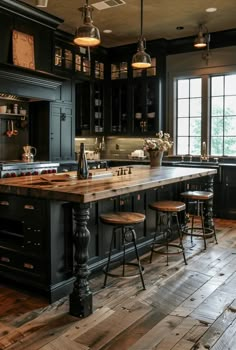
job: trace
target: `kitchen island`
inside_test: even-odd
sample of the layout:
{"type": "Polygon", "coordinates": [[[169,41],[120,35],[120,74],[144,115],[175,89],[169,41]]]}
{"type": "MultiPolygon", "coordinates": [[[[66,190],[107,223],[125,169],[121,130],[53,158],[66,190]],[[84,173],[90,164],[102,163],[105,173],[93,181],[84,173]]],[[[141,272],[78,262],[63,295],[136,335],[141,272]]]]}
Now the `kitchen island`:
{"type": "MultiPolygon", "coordinates": [[[[213,169],[167,167],[151,168],[148,166],[136,166],[128,169],[124,175],[117,175],[118,168],[113,168],[107,171],[102,170],[96,170],[92,171],[92,177],[87,180],[77,180],[75,172],[53,174],[4,179],[0,180],[0,194],[5,194],[17,196],[46,199],[50,201],[60,201],[72,203],[74,219],[76,226],[73,234],[75,251],[75,281],[73,291],[70,296],[70,313],[75,316],[80,317],[85,317],[92,313],[92,293],[89,287],[88,278],[89,273],[88,262],[88,250],[90,238],[90,233],[87,227],[90,215],[90,207],[91,203],[125,194],[133,193],[139,191],[144,191],[148,189],[157,188],[172,184],[180,183],[203,177],[209,177],[209,188],[212,188],[212,180],[217,171],[213,169]]],[[[7,205],[6,201],[3,205],[7,205]]]]}

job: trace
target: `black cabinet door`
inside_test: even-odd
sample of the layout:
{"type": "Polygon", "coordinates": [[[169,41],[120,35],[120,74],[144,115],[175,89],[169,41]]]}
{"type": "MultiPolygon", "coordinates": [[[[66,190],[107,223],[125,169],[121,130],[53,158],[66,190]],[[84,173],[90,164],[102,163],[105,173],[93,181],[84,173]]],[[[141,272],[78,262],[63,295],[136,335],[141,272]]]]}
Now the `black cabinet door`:
{"type": "Polygon", "coordinates": [[[123,80],[116,80],[112,81],[111,86],[111,114],[110,133],[117,135],[123,135],[128,134],[130,128],[129,124],[130,116],[130,110],[128,102],[128,83],[127,78],[123,80]]]}
{"type": "Polygon", "coordinates": [[[235,180],[236,176],[236,167],[225,166],[222,170],[222,200],[222,215],[220,215],[224,218],[231,219],[236,219],[236,184],[235,180]]]}
{"type": "Polygon", "coordinates": [[[158,132],[159,122],[159,115],[158,108],[159,104],[158,97],[159,99],[158,86],[158,78],[154,77],[141,77],[133,79],[132,88],[132,132],[137,135],[154,134],[158,132]]]}
{"type": "Polygon", "coordinates": [[[70,104],[51,103],[50,122],[50,159],[54,161],[61,160],[70,160],[74,159],[74,122],[72,105],[70,104]]]}

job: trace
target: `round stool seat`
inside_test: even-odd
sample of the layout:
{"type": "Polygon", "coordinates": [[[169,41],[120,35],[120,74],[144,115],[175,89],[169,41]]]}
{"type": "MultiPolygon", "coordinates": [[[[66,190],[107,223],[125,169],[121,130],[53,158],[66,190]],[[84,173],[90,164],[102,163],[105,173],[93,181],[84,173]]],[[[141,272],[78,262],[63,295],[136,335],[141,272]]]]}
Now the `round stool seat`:
{"type": "Polygon", "coordinates": [[[113,225],[132,225],[144,222],[145,218],[145,215],[140,213],[130,212],[114,212],[100,215],[100,218],[103,223],[113,225]]]}
{"type": "Polygon", "coordinates": [[[181,195],[184,198],[194,200],[206,200],[206,201],[214,197],[212,192],[204,191],[188,191],[181,193],[181,195]]]}
{"type": "Polygon", "coordinates": [[[152,203],[149,206],[151,209],[166,212],[179,212],[185,210],[186,206],[184,202],[178,201],[164,200],[166,201],[160,201],[152,203]]]}

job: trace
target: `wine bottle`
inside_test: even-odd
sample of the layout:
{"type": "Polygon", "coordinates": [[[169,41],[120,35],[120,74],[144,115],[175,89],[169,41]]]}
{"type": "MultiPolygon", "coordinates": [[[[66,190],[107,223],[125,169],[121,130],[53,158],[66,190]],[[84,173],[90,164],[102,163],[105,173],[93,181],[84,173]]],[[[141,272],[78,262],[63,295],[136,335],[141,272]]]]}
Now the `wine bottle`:
{"type": "Polygon", "coordinates": [[[81,143],[80,146],[80,150],[78,162],[77,177],[79,179],[87,179],[88,177],[88,166],[85,152],[85,148],[84,143],[81,143]]]}

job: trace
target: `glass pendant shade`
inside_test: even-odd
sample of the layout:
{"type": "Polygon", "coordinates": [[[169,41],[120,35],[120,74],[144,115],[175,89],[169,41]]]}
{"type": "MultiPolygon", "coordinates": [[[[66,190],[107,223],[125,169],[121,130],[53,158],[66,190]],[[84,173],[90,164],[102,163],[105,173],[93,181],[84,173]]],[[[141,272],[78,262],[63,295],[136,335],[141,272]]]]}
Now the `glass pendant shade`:
{"type": "Polygon", "coordinates": [[[76,44],[80,46],[83,46],[90,47],[99,45],[101,41],[99,29],[95,26],[94,27],[93,22],[91,18],[91,14],[92,8],[87,4],[82,8],[83,16],[83,25],[77,28],[75,33],[74,42],[76,44]]]}
{"type": "Polygon", "coordinates": [[[143,39],[141,37],[138,44],[138,49],[136,54],[133,55],[132,62],[132,67],[135,68],[143,69],[151,67],[151,59],[150,55],[145,52],[144,43],[143,39]]]}

